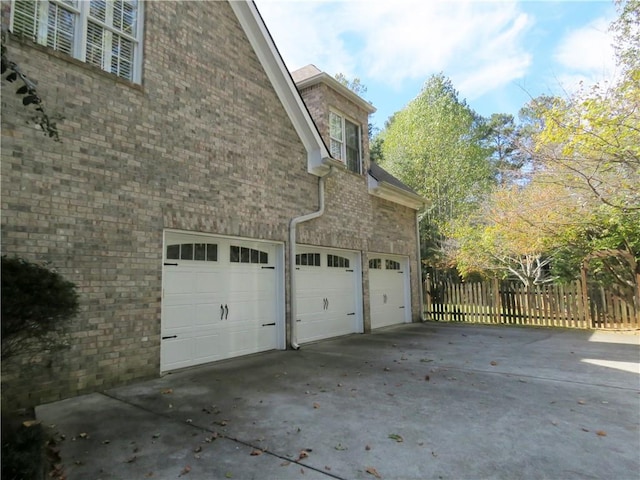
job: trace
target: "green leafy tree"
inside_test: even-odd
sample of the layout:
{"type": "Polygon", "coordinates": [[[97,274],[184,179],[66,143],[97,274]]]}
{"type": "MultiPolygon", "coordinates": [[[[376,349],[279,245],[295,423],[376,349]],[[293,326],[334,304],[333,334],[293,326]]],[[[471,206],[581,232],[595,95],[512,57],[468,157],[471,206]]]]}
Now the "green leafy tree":
{"type": "Polygon", "coordinates": [[[382,166],[427,199],[432,205],[421,223],[424,253],[432,264],[444,259],[448,244],[445,233],[449,223],[474,211],[489,191],[495,179],[493,166],[490,160],[490,150],[485,144],[486,131],[483,120],[459,97],[450,80],[440,73],[428,79],[419,95],[402,110],[396,113],[381,135],[382,166]]]}

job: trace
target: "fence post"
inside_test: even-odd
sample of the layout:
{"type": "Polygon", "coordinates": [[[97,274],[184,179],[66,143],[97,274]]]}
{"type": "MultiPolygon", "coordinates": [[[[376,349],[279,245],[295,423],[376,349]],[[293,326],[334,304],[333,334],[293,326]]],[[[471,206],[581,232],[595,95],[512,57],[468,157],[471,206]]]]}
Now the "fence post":
{"type": "Polygon", "coordinates": [[[591,309],[588,296],[587,283],[587,269],[585,264],[583,263],[581,267],[581,288],[582,300],[584,308],[584,314],[585,328],[592,328],[590,315],[591,309]]]}
{"type": "Polygon", "coordinates": [[[492,287],[494,299],[493,304],[493,311],[490,313],[495,316],[495,323],[500,325],[501,320],[502,309],[500,291],[499,292],[500,285],[499,281],[497,277],[492,277],[492,287]]]}
{"type": "Polygon", "coordinates": [[[430,276],[428,273],[424,281],[423,287],[423,291],[424,295],[423,298],[425,303],[426,304],[422,305],[423,313],[426,313],[425,318],[429,318],[433,319],[432,311],[433,309],[433,304],[431,294],[431,289],[430,276]]]}

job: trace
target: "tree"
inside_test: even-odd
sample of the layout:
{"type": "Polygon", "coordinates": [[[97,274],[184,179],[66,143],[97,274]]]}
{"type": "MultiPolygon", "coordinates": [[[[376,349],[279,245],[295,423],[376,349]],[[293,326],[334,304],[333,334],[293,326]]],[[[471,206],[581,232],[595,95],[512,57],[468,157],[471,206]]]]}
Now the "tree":
{"type": "Polygon", "coordinates": [[[492,160],[496,169],[497,181],[500,185],[504,185],[513,184],[522,179],[523,174],[522,170],[527,163],[528,157],[523,149],[520,149],[521,139],[526,131],[524,127],[520,127],[516,125],[513,115],[507,114],[495,114],[494,112],[485,124],[486,131],[486,139],[487,147],[492,150],[492,160]]]}
{"type": "Polygon", "coordinates": [[[34,354],[47,350],[54,350],[64,346],[63,334],[67,323],[78,311],[78,297],[74,284],[66,280],[58,273],[43,265],[35,264],[19,258],[9,258],[3,255],[2,260],[1,295],[1,357],[3,361],[17,354],[34,354]]]}
{"type": "Polygon", "coordinates": [[[381,134],[382,166],[430,201],[432,206],[425,216],[422,226],[423,245],[427,246],[426,254],[430,257],[432,263],[442,258],[447,245],[445,234],[447,224],[457,218],[468,216],[480,203],[489,191],[495,179],[494,170],[490,161],[490,151],[484,143],[485,130],[482,119],[460,99],[450,80],[441,73],[428,79],[419,95],[402,110],[397,112],[381,134]]]}
{"type": "Polygon", "coordinates": [[[528,288],[553,281],[554,277],[549,272],[558,248],[571,242],[577,234],[576,222],[583,213],[565,188],[554,184],[541,184],[534,182],[523,186],[500,187],[494,191],[481,210],[470,220],[461,220],[453,230],[452,236],[456,241],[455,262],[460,273],[465,277],[475,273],[515,278],[528,288]]]}
{"type": "Polygon", "coordinates": [[[348,88],[358,95],[360,96],[364,95],[367,91],[367,87],[361,83],[360,78],[356,77],[352,80],[350,80],[342,73],[338,73],[334,75],[335,79],[344,86],[348,88]]]}

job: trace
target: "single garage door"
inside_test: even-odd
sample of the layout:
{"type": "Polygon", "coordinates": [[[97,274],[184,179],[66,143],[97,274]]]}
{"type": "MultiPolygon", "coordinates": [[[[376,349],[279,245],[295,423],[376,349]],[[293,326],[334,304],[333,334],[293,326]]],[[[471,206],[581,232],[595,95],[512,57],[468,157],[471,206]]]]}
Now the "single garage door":
{"type": "Polygon", "coordinates": [[[297,337],[299,344],[332,337],[361,332],[361,313],[358,307],[360,295],[359,282],[359,253],[350,251],[321,249],[307,246],[298,246],[296,257],[297,320],[297,337]]]}
{"type": "Polygon", "coordinates": [[[278,329],[285,328],[278,322],[280,305],[281,266],[277,254],[279,245],[267,243],[182,233],[166,232],[165,239],[163,277],[161,344],[161,372],[276,348],[279,344],[278,329]]]}
{"type": "Polygon", "coordinates": [[[408,259],[404,257],[381,255],[370,255],[369,266],[369,278],[371,325],[372,329],[378,328],[410,321],[410,306],[408,264],[408,259]]]}

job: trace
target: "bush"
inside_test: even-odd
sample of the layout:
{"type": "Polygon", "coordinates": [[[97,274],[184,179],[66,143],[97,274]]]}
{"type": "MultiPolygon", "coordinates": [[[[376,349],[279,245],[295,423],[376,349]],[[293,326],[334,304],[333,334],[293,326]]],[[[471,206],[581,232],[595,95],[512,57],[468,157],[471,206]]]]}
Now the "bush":
{"type": "Polygon", "coordinates": [[[3,480],[9,480],[44,479],[47,467],[47,463],[45,450],[46,438],[41,424],[33,424],[29,426],[18,424],[16,419],[8,420],[3,416],[2,429],[2,447],[1,451],[2,457],[2,468],[1,472],[3,480]]]}
{"type": "Polygon", "coordinates": [[[59,349],[65,346],[64,335],[66,324],[78,312],[78,298],[75,285],[65,279],[58,273],[44,265],[35,264],[20,258],[9,258],[2,255],[1,300],[1,359],[4,360],[16,354],[31,354],[59,349]]]}

